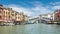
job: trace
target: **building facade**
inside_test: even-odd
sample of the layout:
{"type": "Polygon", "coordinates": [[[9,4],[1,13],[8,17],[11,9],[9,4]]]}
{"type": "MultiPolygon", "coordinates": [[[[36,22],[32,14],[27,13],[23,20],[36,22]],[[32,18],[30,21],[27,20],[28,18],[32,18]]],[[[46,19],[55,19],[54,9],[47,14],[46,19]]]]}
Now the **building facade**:
{"type": "Polygon", "coordinates": [[[49,14],[44,14],[40,15],[40,18],[45,18],[49,19],[54,20],[54,13],[47,13],[49,14]]]}
{"type": "Polygon", "coordinates": [[[2,6],[4,5],[0,5],[0,23],[12,23],[17,22],[15,23],[19,22],[22,23],[26,21],[27,19],[28,21],[27,16],[26,14],[25,16],[23,12],[18,13],[20,12],[15,11],[11,8],[6,8],[2,6]]]}
{"type": "Polygon", "coordinates": [[[0,23],[4,22],[3,21],[3,5],[0,5],[0,23]]]}
{"type": "Polygon", "coordinates": [[[60,19],[60,10],[56,10],[55,12],[54,19],[55,21],[59,21],[60,19]]]}
{"type": "Polygon", "coordinates": [[[41,19],[44,21],[43,24],[44,22],[49,24],[53,24],[54,18],[54,13],[47,13],[49,14],[44,14],[40,15],[40,19],[41,19]]]}

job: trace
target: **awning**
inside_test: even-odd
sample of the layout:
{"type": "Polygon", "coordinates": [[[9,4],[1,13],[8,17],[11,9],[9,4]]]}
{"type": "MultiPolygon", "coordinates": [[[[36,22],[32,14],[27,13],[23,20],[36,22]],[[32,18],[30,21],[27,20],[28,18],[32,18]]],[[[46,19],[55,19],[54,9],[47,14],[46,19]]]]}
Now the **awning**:
{"type": "Polygon", "coordinates": [[[0,22],[14,22],[11,20],[0,20],[0,22]]]}
{"type": "Polygon", "coordinates": [[[0,20],[0,21],[4,21],[5,20],[0,20]]]}

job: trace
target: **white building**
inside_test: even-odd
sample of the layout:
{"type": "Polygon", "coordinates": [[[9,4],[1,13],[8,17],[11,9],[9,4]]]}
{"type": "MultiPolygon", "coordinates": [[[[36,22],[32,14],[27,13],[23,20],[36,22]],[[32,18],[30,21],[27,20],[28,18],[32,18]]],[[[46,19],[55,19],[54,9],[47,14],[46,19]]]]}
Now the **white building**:
{"type": "Polygon", "coordinates": [[[40,18],[47,18],[53,20],[54,20],[54,14],[52,13],[53,14],[49,13],[48,14],[44,14],[40,15],[40,18]]]}

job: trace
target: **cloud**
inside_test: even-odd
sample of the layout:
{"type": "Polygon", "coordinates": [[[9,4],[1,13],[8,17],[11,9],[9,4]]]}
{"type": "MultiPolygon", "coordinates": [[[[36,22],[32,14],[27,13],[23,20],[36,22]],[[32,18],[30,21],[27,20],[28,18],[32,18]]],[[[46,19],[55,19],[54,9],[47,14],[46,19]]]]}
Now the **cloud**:
{"type": "Polygon", "coordinates": [[[24,8],[22,4],[22,6],[21,5],[11,4],[5,6],[9,7],[14,9],[13,10],[20,12],[24,12],[26,15],[31,16],[37,16],[41,14],[52,13],[52,11],[55,7],[56,8],[58,7],[54,6],[51,6],[53,7],[47,6],[43,6],[45,5],[40,2],[36,1],[32,2],[27,2],[25,3],[25,2],[23,4],[29,6],[30,3],[30,7],[26,8],[26,6],[24,8]],[[32,4],[33,6],[34,7],[31,6],[32,4]],[[49,9],[53,9],[52,10],[51,10],[49,9]],[[26,3],[27,3],[28,3],[27,5],[26,3]]]}
{"type": "Polygon", "coordinates": [[[50,2],[51,5],[60,5],[60,2],[50,2]]]}
{"type": "Polygon", "coordinates": [[[32,11],[27,8],[22,7],[17,5],[11,4],[7,6],[18,12],[24,12],[25,16],[26,15],[30,16],[35,13],[31,12],[32,11]]]}
{"type": "Polygon", "coordinates": [[[60,6],[54,6],[53,9],[54,10],[60,9],[60,6]]]}
{"type": "Polygon", "coordinates": [[[52,11],[47,8],[42,6],[37,6],[34,8],[33,9],[36,13],[43,14],[50,13],[52,11]]]}
{"type": "Polygon", "coordinates": [[[58,9],[60,9],[60,2],[50,2],[50,4],[49,8],[54,11],[58,9]]]}
{"type": "Polygon", "coordinates": [[[37,15],[42,14],[53,13],[50,11],[53,11],[49,9],[49,6],[45,7],[47,6],[45,6],[41,3],[38,4],[36,3],[34,8],[32,8],[33,12],[34,10],[36,14],[37,12],[37,15]],[[37,5],[36,6],[36,4],[37,4],[37,5]]]}
{"type": "Polygon", "coordinates": [[[51,7],[53,11],[54,10],[60,9],[60,2],[53,2],[49,3],[54,6],[51,7]]]}
{"type": "Polygon", "coordinates": [[[26,15],[31,16],[37,16],[41,14],[44,14],[52,12],[48,9],[49,8],[44,7],[41,5],[37,4],[37,6],[35,3],[35,7],[27,8],[16,5],[12,4],[8,5],[8,7],[13,8],[13,10],[20,12],[24,12],[26,15]]]}

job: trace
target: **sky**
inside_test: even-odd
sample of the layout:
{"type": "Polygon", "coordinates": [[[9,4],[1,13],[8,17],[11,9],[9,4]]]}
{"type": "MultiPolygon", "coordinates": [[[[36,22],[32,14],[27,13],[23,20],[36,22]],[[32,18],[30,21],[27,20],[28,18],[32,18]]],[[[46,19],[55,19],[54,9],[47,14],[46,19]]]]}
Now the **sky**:
{"type": "Polygon", "coordinates": [[[29,16],[37,16],[41,14],[53,13],[55,10],[60,9],[60,0],[0,0],[0,4],[4,5],[4,7],[8,7],[13,9],[14,10],[18,12],[25,12],[23,13],[29,16]]]}

